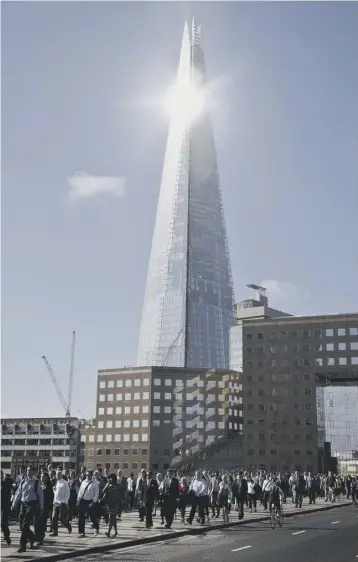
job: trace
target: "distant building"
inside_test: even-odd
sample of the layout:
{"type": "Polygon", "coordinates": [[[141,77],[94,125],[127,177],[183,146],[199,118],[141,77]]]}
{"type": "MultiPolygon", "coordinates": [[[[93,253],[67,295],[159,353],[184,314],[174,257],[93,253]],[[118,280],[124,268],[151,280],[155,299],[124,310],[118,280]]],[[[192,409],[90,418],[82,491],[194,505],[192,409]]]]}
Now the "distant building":
{"type": "Polygon", "coordinates": [[[26,466],[30,465],[37,468],[51,464],[55,467],[60,466],[64,469],[78,469],[80,445],[80,421],[76,418],[14,418],[1,420],[2,429],[1,440],[1,467],[4,472],[14,475],[18,473],[20,466],[26,466]]]}
{"type": "Polygon", "coordinates": [[[245,300],[237,306],[237,325],[230,330],[230,369],[243,370],[243,423],[244,457],[246,466],[254,468],[263,465],[270,470],[292,470],[296,469],[313,470],[320,468],[325,442],[330,442],[332,456],[358,448],[358,386],[353,386],[358,378],[358,314],[340,314],[313,316],[292,316],[270,308],[263,288],[252,284],[250,288],[258,291],[258,298],[245,300]],[[344,382],[336,389],[334,380],[344,382]],[[325,382],[329,376],[332,380],[327,387],[325,382]]]}
{"type": "Polygon", "coordinates": [[[137,367],[120,369],[102,370],[98,371],[97,400],[95,427],[87,429],[85,463],[88,468],[106,468],[112,470],[122,469],[125,474],[136,473],[142,468],[163,472],[170,466],[184,469],[206,459],[204,464],[223,465],[241,463],[240,441],[242,430],[242,407],[240,373],[227,370],[190,369],[171,367],[137,367]]]}

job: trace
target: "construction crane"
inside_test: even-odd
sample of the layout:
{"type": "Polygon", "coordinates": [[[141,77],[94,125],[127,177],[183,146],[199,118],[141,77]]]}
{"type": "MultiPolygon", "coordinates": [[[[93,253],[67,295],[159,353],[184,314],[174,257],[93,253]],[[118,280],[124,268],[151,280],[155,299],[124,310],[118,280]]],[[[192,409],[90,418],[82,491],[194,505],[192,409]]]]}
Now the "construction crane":
{"type": "Polygon", "coordinates": [[[169,358],[172,351],[175,347],[183,331],[183,329],[181,329],[172,343],[168,349],[167,353],[161,365],[162,366],[166,366],[169,358]]]}
{"type": "Polygon", "coordinates": [[[45,364],[55,388],[61,403],[65,411],[66,417],[71,418],[71,405],[72,399],[73,379],[74,363],[75,351],[75,344],[76,338],[75,331],[73,331],[72,336],[71,352],[70,363],[69,382],[68,387],[68,394],[67,403],[59,386],[53,370],[45,355],[41,357],[45,364]]]}

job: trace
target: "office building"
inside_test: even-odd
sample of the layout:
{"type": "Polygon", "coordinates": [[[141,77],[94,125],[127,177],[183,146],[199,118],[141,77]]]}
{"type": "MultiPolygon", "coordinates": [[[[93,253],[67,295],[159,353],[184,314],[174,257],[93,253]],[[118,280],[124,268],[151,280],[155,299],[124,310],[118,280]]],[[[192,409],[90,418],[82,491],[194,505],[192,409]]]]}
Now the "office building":
{"type": "Polygon", "coordinates": [[[96,421],[93,428],[87,429],[85,463],[88,468],[107,468],[111,470],[123,469],[124,474],[137,473],[142,468],[163,472],[170,466],[182,469],[205,457],[216,465],[229,463],[234,464],[240,461],[240,440],[242,432],[242,403],[240,373],[227,370],[212,370],[169,367],[138,367],[132,368],[102,370],[98,372],[96,421]]]}
{"type": "Polygon", "coordinates": [[[32,466],[37,469],[42,466],[47,466],[51,463],[54,467],[60,466],[64,469],[73,469],[78,470],[78,466],[80,447],[80,421],[76,418],[28,418],[22,419],[16,418],[14,419],[2,419],[1,450],[1,467],[5,473],[17,474],[21,466],[32,466]]]}
{"type": "Polygon", "coordinates": [[[237,325],[230,331],[231,353],[231,369],[243,370],[243,430],[245,464],[252,467],[264,465],[271,470],[293,470],[297,468],[315,470],[321,466],[320,459],[326,441],[330,443],[332,456],[358,449],[358,388],[355,384],[358,379],[358,314],[335,314],[315,316],[291,316],[269,308],[264,287],[250,286],[258,291],[258,297],[251,299],[251,304],[237,307],[237,325]]]}
{"type": "Polygon", "coordinates": [[[137,365],[154,366],[169,365],[178,367],[215,368],[229,368],[229,329],[234,323],[234,301],[232,277],[213,132],[209,112],[210,107],[209,90],[205,75],[205,66],[201,28],[193,21],[190,28],[185,23],[177,80],[172,94],[175,101],[172,109],[157,212],[149,264],[140,332],[137,365]]]}

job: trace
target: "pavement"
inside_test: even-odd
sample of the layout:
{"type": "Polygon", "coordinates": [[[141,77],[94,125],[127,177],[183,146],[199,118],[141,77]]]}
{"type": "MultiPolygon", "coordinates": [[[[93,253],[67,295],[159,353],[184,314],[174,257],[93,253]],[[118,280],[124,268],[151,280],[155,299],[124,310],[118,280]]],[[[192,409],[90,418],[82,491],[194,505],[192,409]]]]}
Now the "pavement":
{"type": "MultiPolygon", "coordinates": [[[[354,559],[358,558],[358,511],[345,501],[332,505],[318,499],[315,505],[305,503],[301,509],[295,509],[289,501],[284,507],[285,521],[283,529],[272,530],[269,524],[267,514],[259,507],[257,513],[249,514],[246,509],[244,520],[239,522],[235,511],[231,512],[230,523],[226,525],[222,524],[221,519],[211,519],[208,525],[203,526],[195,524],[191,526],[182,523],[176,518],[170,531],[161,526],[159,517],[154,518],[154,528],[146,530],[143,523],[139,522],[137,511],[122,514],[122,521],[118,523],[118,538],[109,540],[104,534],[108,526],[101,525],[100,534],[95,538],[87,523],[88,536],[84,539],[78,539],[75,524],[71,536],[61,527],[57,539],[46,536],[44,546],[26,550],[22,555],[16,552],[19,545],[20,532],[16,523],[10,527],[12,543],[10,547],[2,543],[1,560],[5,562],[25,561],[38,562],[54,562],[58,560],[75,560],[79,562],[95,562],[106,558],[106,562],[117,561],[147,561],[180,560],[202,560],[213,557],[219,562],[230,557],[229,553],[235,554],[235,545],[238,540],[241,544],[246,536],[250,539],[243,550],[236,550],[243,555],[258,556],[256,560],[261,562],[270,549],[267,545],[275,546],[277,539],[273,538],[278,535],[280,548],[285,544],[288,549],[291,543],[285,539],[294,540],[295,550],[305,540],[309,540],[313,532],[306,532],[307,524],[316,525],[319,535],[328,530],[333,532],[325,535],[331,539],[335,529],[342,531],[342,549],[346,552],[351,542],[356,544],[354,559]],[[301,532],[294,535],[286,532],[292,527],[297,528],[301,532]],[[216,554],[210,554],[207,549],[214,549],[216,554]],[[261,544],[261,551],[257,550],[256,544],[261,544]],[[138,551],[139,558],[132,555],[138,551]],[[331,523],[336,518],[340,523],[331,523]],[[265,553],[262,549],[262,542],[265,546],[265,553]],[[342,521],[346,522],[344,529],[342,521]],[[304,530],[299,526],[304,524],[304,530]]],[[[329,549],[324,556],[316,553],[315,561],[320,560],[339,562],[348,562],[351,558],[330,557],[329,549]]],[[[284,552],[273,551],[275,555],[275,562],[282,560],[284,552]]],[[[289,561],[296,562],[296,554],[290,552],[289,561]]],[[[312,560],[305,554],[304,561],[312,560]]],[[[316,548],[317,543],[313,541],[312,547],[316,548]]],[[[302,562],[302,558],[297,557],[297,562],[302,562]]],[[[336,547],[333,539],[331,548],[336,547]]]]}

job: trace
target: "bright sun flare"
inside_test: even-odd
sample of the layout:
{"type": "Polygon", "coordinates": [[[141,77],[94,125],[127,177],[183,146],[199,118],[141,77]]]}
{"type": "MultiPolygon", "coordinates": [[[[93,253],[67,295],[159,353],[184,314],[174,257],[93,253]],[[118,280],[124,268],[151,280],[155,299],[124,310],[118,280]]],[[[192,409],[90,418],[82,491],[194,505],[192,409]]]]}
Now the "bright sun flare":
{"type": "Polygon", "coordinates": [[[204,92],[193,85],[189,83],[183,84],[178,83],[170,89],[164,101],[166,109],[171,118],[174,118],[180,126],[186,126],[194,120],[199,115],[203,108],[205,103],[205,99],[204,92]]]}

